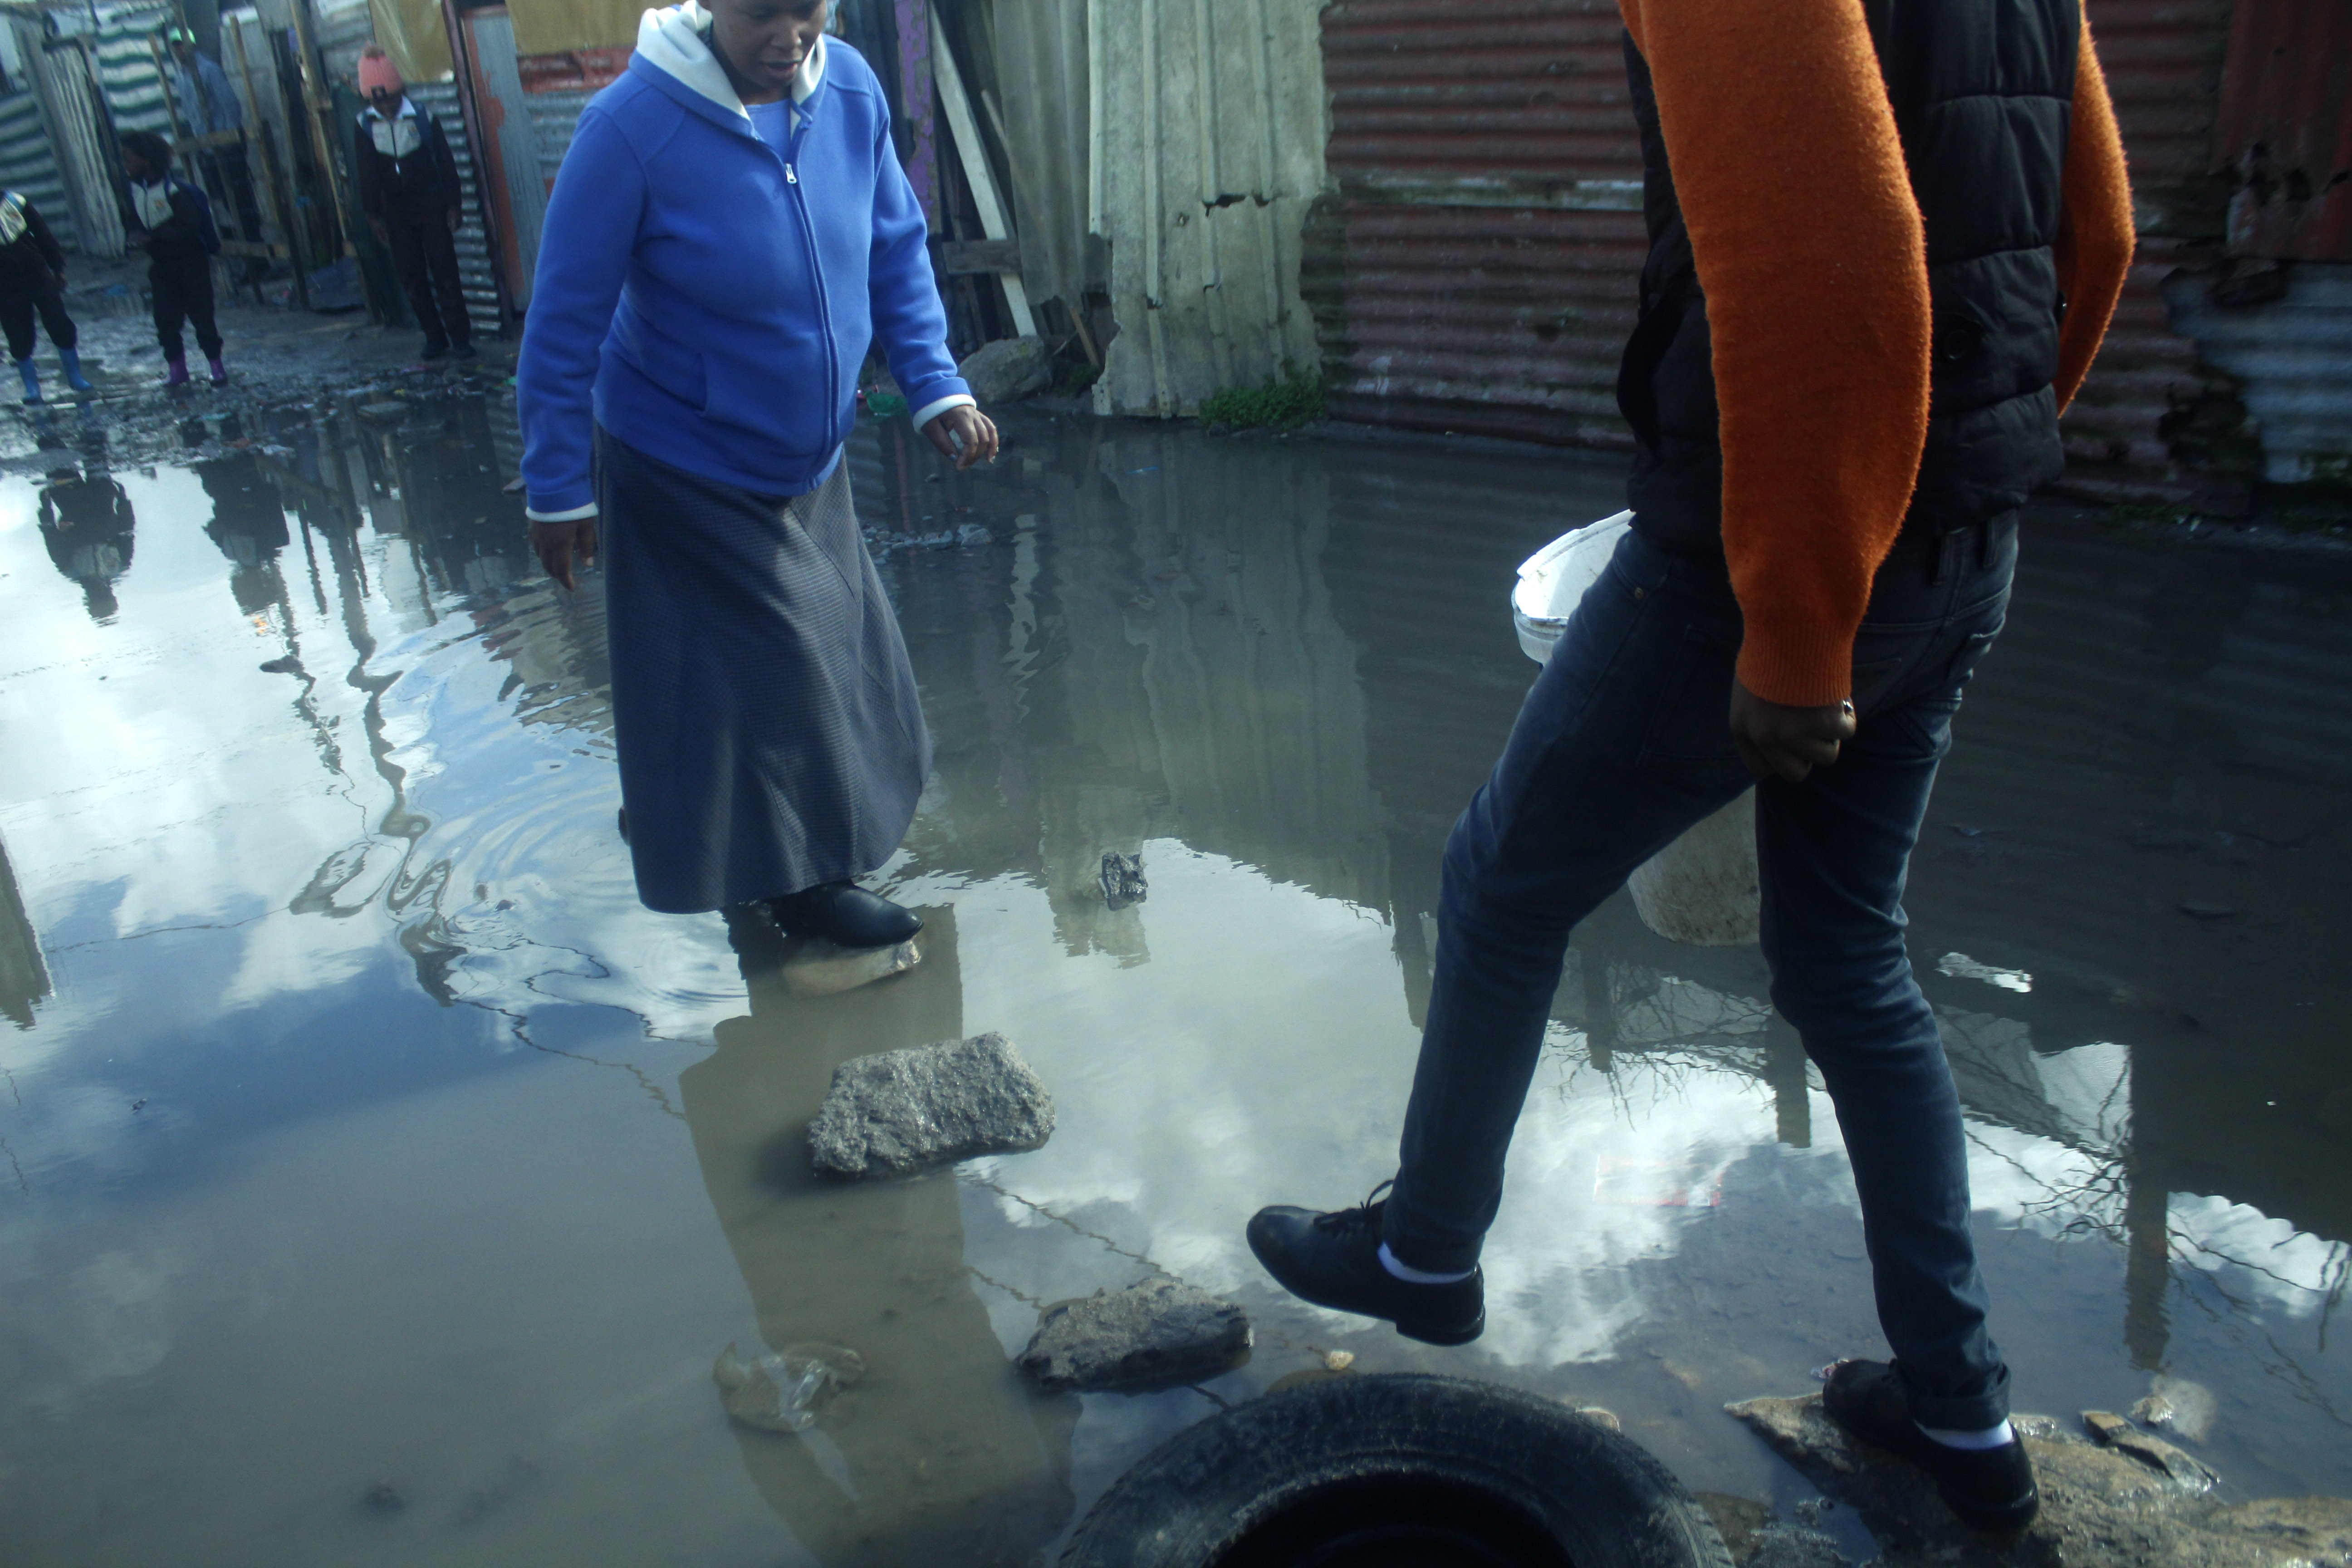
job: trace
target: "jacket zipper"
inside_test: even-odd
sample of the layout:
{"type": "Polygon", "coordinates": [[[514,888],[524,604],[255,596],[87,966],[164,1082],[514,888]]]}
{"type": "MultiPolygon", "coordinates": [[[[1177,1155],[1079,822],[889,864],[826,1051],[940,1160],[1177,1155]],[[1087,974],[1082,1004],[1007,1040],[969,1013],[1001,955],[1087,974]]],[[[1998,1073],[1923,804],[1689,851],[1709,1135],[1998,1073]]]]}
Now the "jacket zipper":
{"type": "Polygon", "coordinates": [[[825,425],[828,448],[839,446],[843,438],[837,428],[836,400],[832,395],[839,381],[836,344],[816,241],[793,162],[810,117],[802,112],[799,125],[793,130],[782,161],[790,198],[801,228],[809,261],[820,322],[824,338],[827,375],[825,425]]]}

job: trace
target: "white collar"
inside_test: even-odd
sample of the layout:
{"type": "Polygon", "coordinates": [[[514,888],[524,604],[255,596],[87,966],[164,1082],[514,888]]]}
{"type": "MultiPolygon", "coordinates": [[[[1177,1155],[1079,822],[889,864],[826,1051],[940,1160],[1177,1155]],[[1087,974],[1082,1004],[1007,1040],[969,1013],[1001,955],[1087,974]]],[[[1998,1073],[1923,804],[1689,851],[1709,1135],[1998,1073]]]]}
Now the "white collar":
{"type": "Polygon", "coordinates": [[[392,115],[386,116],[372,103],[367,107],[366,113],[389,123],[403,118],[414,118],[418,111],[404,94],[392,115]]]}
{"type": "MultiPolygon", "coordinates": [[[[635,51],[651,64],[719,107],[748,119],[748,112],[706,39],[712,16],[693,0],[684,0],[681,5],[643,13],[635,51]]],[[[826,60],[826,39],[821,33],[795,73],[791,98],[794,105],[805,102],[822,84],[826,60]]]]}

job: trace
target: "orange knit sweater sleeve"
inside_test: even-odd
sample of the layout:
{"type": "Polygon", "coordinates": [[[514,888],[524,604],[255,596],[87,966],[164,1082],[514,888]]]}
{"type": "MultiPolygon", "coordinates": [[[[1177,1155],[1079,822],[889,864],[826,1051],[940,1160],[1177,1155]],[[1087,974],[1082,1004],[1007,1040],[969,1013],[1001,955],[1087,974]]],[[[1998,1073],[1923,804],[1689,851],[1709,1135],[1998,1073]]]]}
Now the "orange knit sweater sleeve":
{"type": "Polygon", "coordinates": [[[1738,675],[1754,694],[1779,704],[1829,705],[1849,696],[1852,647],[1877,567],[1902,526],[1924,446],[1929,395],[1930,307],[1922,224],[1871,38],[1855,0],[1620,0],[1626,24],[1653,76],[1660,122],[1708,310],[1723,458],[1722,538],[1746,628],[1738,675]]]}
{"type": "Polygon", "coordinates": [[[2084,22],[2067,156],[2063,170],[2062,226],[2056,249],[2060,286],[2069,304],[2061,330],[2061,362],[2054,386],[2062,410],[2080,388],[2112,318],[2134,257],[2136,236],[2125,153],[2112,103],[2096,58],[2086,13],[2084,22]]]}

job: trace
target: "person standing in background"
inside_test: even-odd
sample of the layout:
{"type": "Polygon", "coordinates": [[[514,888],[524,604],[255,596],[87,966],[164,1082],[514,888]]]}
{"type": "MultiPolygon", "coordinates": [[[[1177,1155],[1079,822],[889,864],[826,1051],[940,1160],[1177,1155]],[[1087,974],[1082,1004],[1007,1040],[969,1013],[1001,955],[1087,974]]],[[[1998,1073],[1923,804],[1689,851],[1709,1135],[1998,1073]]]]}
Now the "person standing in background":
{"type": "Polygon", "coordinates": [[[856,416],[856,374],[877,340],[925,437],[962,468],[993,458],[999,440],[948,353],[946,316],[929,259],[926,222],[891,142],[889,104],[874,72],[852,47],[825,36],[826,0],[693,0],[645,14],[628,69],[583,111],[551,199],[517,380],[532,542],[547,571],[564,587],[604,537],[614,710],[626,833],[640,898],[652,910],[683,914],[761,903],[784,930],[863,948],[907,940],[919,917],[855,881],[887,861],[910,825],[933,754],[907,647],[853,510],[844,447],[856,416]]]}
{"type": "Polygon", "coordinates": [[[193,325],[199,346],[207,358],[213,385],[226,385],[227,374],[223,358],[223,341],[215,324],[212,264],[220,244],[208,200],[201,189],[171,174],[173,153],[170,143],[154,132],[138,132],[121,137],[121,164],[129,182],[124,218],[130,242],[150,254],[149,279],[159,340],[168,364],[167,387],[188,385],[182,325],[193,325]]]}
{"type": "Polygon", "coordinates": [[[194,36],[185,26],[174,26],[165,30],[165,40],[175,65],[173,88],[182,120],[197,139],[235,132],[236,142],[198,152],[198,167],[216,175],[205,184],[231,201],[238,221],[238,238],[254,243],[261,238],[262,223],[249,169],[244,133],[244,110],[235,88],[221,65],[197,48],[194,36]]]}
{"type": "Polygon", "coordinates": [[[2135,252],[2130,195],[2115,114],[2076,0],[1622,0],[1630,99],[1643,153],[1649,255],[1617,396],[1636,437],[1629,533],[1576,611],[1446,847],[1433,994],[1391,1184],[1349,1210],[1269,1206],[1249,1221],[1246,1239],[1275,1279],[1307,1301],[1391,1321],[1408,1337],[1461,1345],[1486,1326],[1480,1265],[1572,930],[1652,855],[1751,787],[1773,1005],[1796,1027],[1835,1105],[1856,1187],[1888,1361],[1837,1362],[1822,1397],[1832,1420],[1924,1468],[1960,1520],[1994,1533],[2021,1530],[2039,1508],[2032,1465],[2009,1419],[2010,1385],[1972,1242],[1968,1143],[1949,1063],[1906,950],[1902,899],[1910,859],[1967,682],[2005,623],[2022,506],[2064,468],[2058,419],[2095,356],[2135,252]]]}
{"type": "Polygon", "coordinates": [[[369,46],[360,58],[359,85],[370,106],[359,114],[355,176],[361,204],[376,238],[390,249],[396,272],[425,339],[422,359],[476,358],[455,246],[455,234],[460,223],[463,192],[452,150],[435,116],[408,100],[400,70],[380,46],[369,46]]]}
{"type": "Polygon", "coordinates": [[[38,372],[33,361],[36,314],[57,348],[68,385],[79,394],[94,390],[81,371],[78,352],[78,329],[62,304],[66,263],[64,254],[34,204],[16,191],[0,192],[0,323],[24,384],[26,404],[42,402],[38,372]]]}

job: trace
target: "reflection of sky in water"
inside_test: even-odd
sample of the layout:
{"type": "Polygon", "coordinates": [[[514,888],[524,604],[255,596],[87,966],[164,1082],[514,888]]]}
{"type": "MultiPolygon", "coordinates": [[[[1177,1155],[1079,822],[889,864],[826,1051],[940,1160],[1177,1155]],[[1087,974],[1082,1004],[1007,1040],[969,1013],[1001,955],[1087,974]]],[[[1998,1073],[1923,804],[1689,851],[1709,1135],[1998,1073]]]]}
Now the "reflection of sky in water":
{"type": "MultiPolygon", "coordinates": [[[[600,685],[601,604],[514,584],[512,526],[468,453],[499,438],[471,412],[450,427],[301,440],[276,481],[298,524],[273,563],[188,471],[118,474],[139,525],[106,619],[43,550],[32,483],[0,481],[0,835],[52,988],[0,1036],[0,1135],[16,1191],[0,1217],[0,1404],[45,1423],[54,1461],[0,1447],[0,1500],[60,1472],[140,1458],[139,1402],[162,1436],[217,1425],[200,1513],[220,1530],[278,1509],[296,1539],[338,1542],[359,1477],[394,1468],[483,1531],[445,1560],[520,1561],[646,1527],[594,1519],[625,1469],[649,1518],[690,1510],[706,1547],[773,1542],[775,1509],[805,1542],[814,1483],[736,1451],[700,1379],[712,1352],[776,1309],[734,1188],[695,1164],[713,1155],[708,1063],[769,1094],[800,1015],[761,1016],[724,921],[649,915],[632,896],[600,685]],[[381,1415],[381,1442],[314,1419],[340,1381],[381,1415]],[[537,1488],[580,1515],[560,1531],[528,1500],[537,1488]],[[452,1410],[474,1436],[440,1453],[452,1410]]],[[[1493,1326],[1470,1350],[1441,1357],[1271,1294],[1241,1240],[1242,1220],[1265,1201],[1348,1204],[1389,1173],[1426,991],[1437,843],[1527,680],[1492,588],[1561,511],[1607,510],[1605,474],[1563,502],[1554,466],[1320,458],[1037,425],[992,480],[929,485],[886,443],[854,453],[867,523],[889,534],[982,520],[993,548],[888,555],[942,758],[916,830],[885,875],[908,902],[952,910],[953,941],[926,981],[964,1028],[1006,1031],[1054,1088],[1061,1130],[1043,1152],[967,1165],[931,1215],[1001,1349],[1018,1349],[1042,1301],[1129,1282],[1155,1267],[1241,1298],[1260,1321],[1259,1359],[1212,1392],[1241,1398],[1343,1341],[1366,1365],[1461,1368],[1610,1404],[1696,1484],[1762,1489],[1770,1471],[1712,1412],[1720,1399],[1790,1388],[1867,1328],[1866,1284],[1833,1111],[1775,1031],[1753,950],[1696,952],[1651,940],[1615,905],[1580,934],[1487,1257],[1493,1326]],[[1142,856],[1150,900],[1113,912],[1089,889],[1106,849],[1142,856]],[[1514,518],[1509,537],[1465,539],[1445,527],[1475,510],[1514,518]]],[[[1919,950],[1971,1117],[1972,1168],[2000,1331],[2028,1405],[2126,1404],[2158,1369],[2213,1385],[2225,1407],[2211,1455],[2252,1489],[2345,1489],[2346,1374],[2325,1333],[2346,1287],[2346,1245],[2261,1208],[2216,1173],[2266,1135],[2178,1108],[2200,1092],[2169,1040],[2222,1024],[2241,949],[2157,951],[2141,929],[2190,892],[2260,909],[2268,878],[2319,874],[2233,826],[2143,829],[2117,861],[2021,828],[2006,773],[1954,773],[1921,854],[1919,950]],[[2079,891],[2078,932],[2033,921],[2056,888],[2079,891]]],[[[1182,1392],[1087,1398],[1066,1444],[1079,1506],[1153,1440],[1209,1407],[1182,1392]]],[[[2294,1007],[2324,984],[2274,933],[2282,982],[2231,993],[2246,1009],[2294,1007]]],[[[1997,665],[1961,756],[2043,743],[2033,726],[2001,729],[1997,665]]],[[[808,1450],[835,1492],[877,1462],[845,1429],[808,1450]]],[[[2266,1177],[2273,1208],[2325,1209],[2310,1193],[2266,1177]]],[[[2342,795],[2279,789],[2287,816],[2342,795]]],[[[2187,921],[2167,943],[2236,940],[2187,921]]]]}

